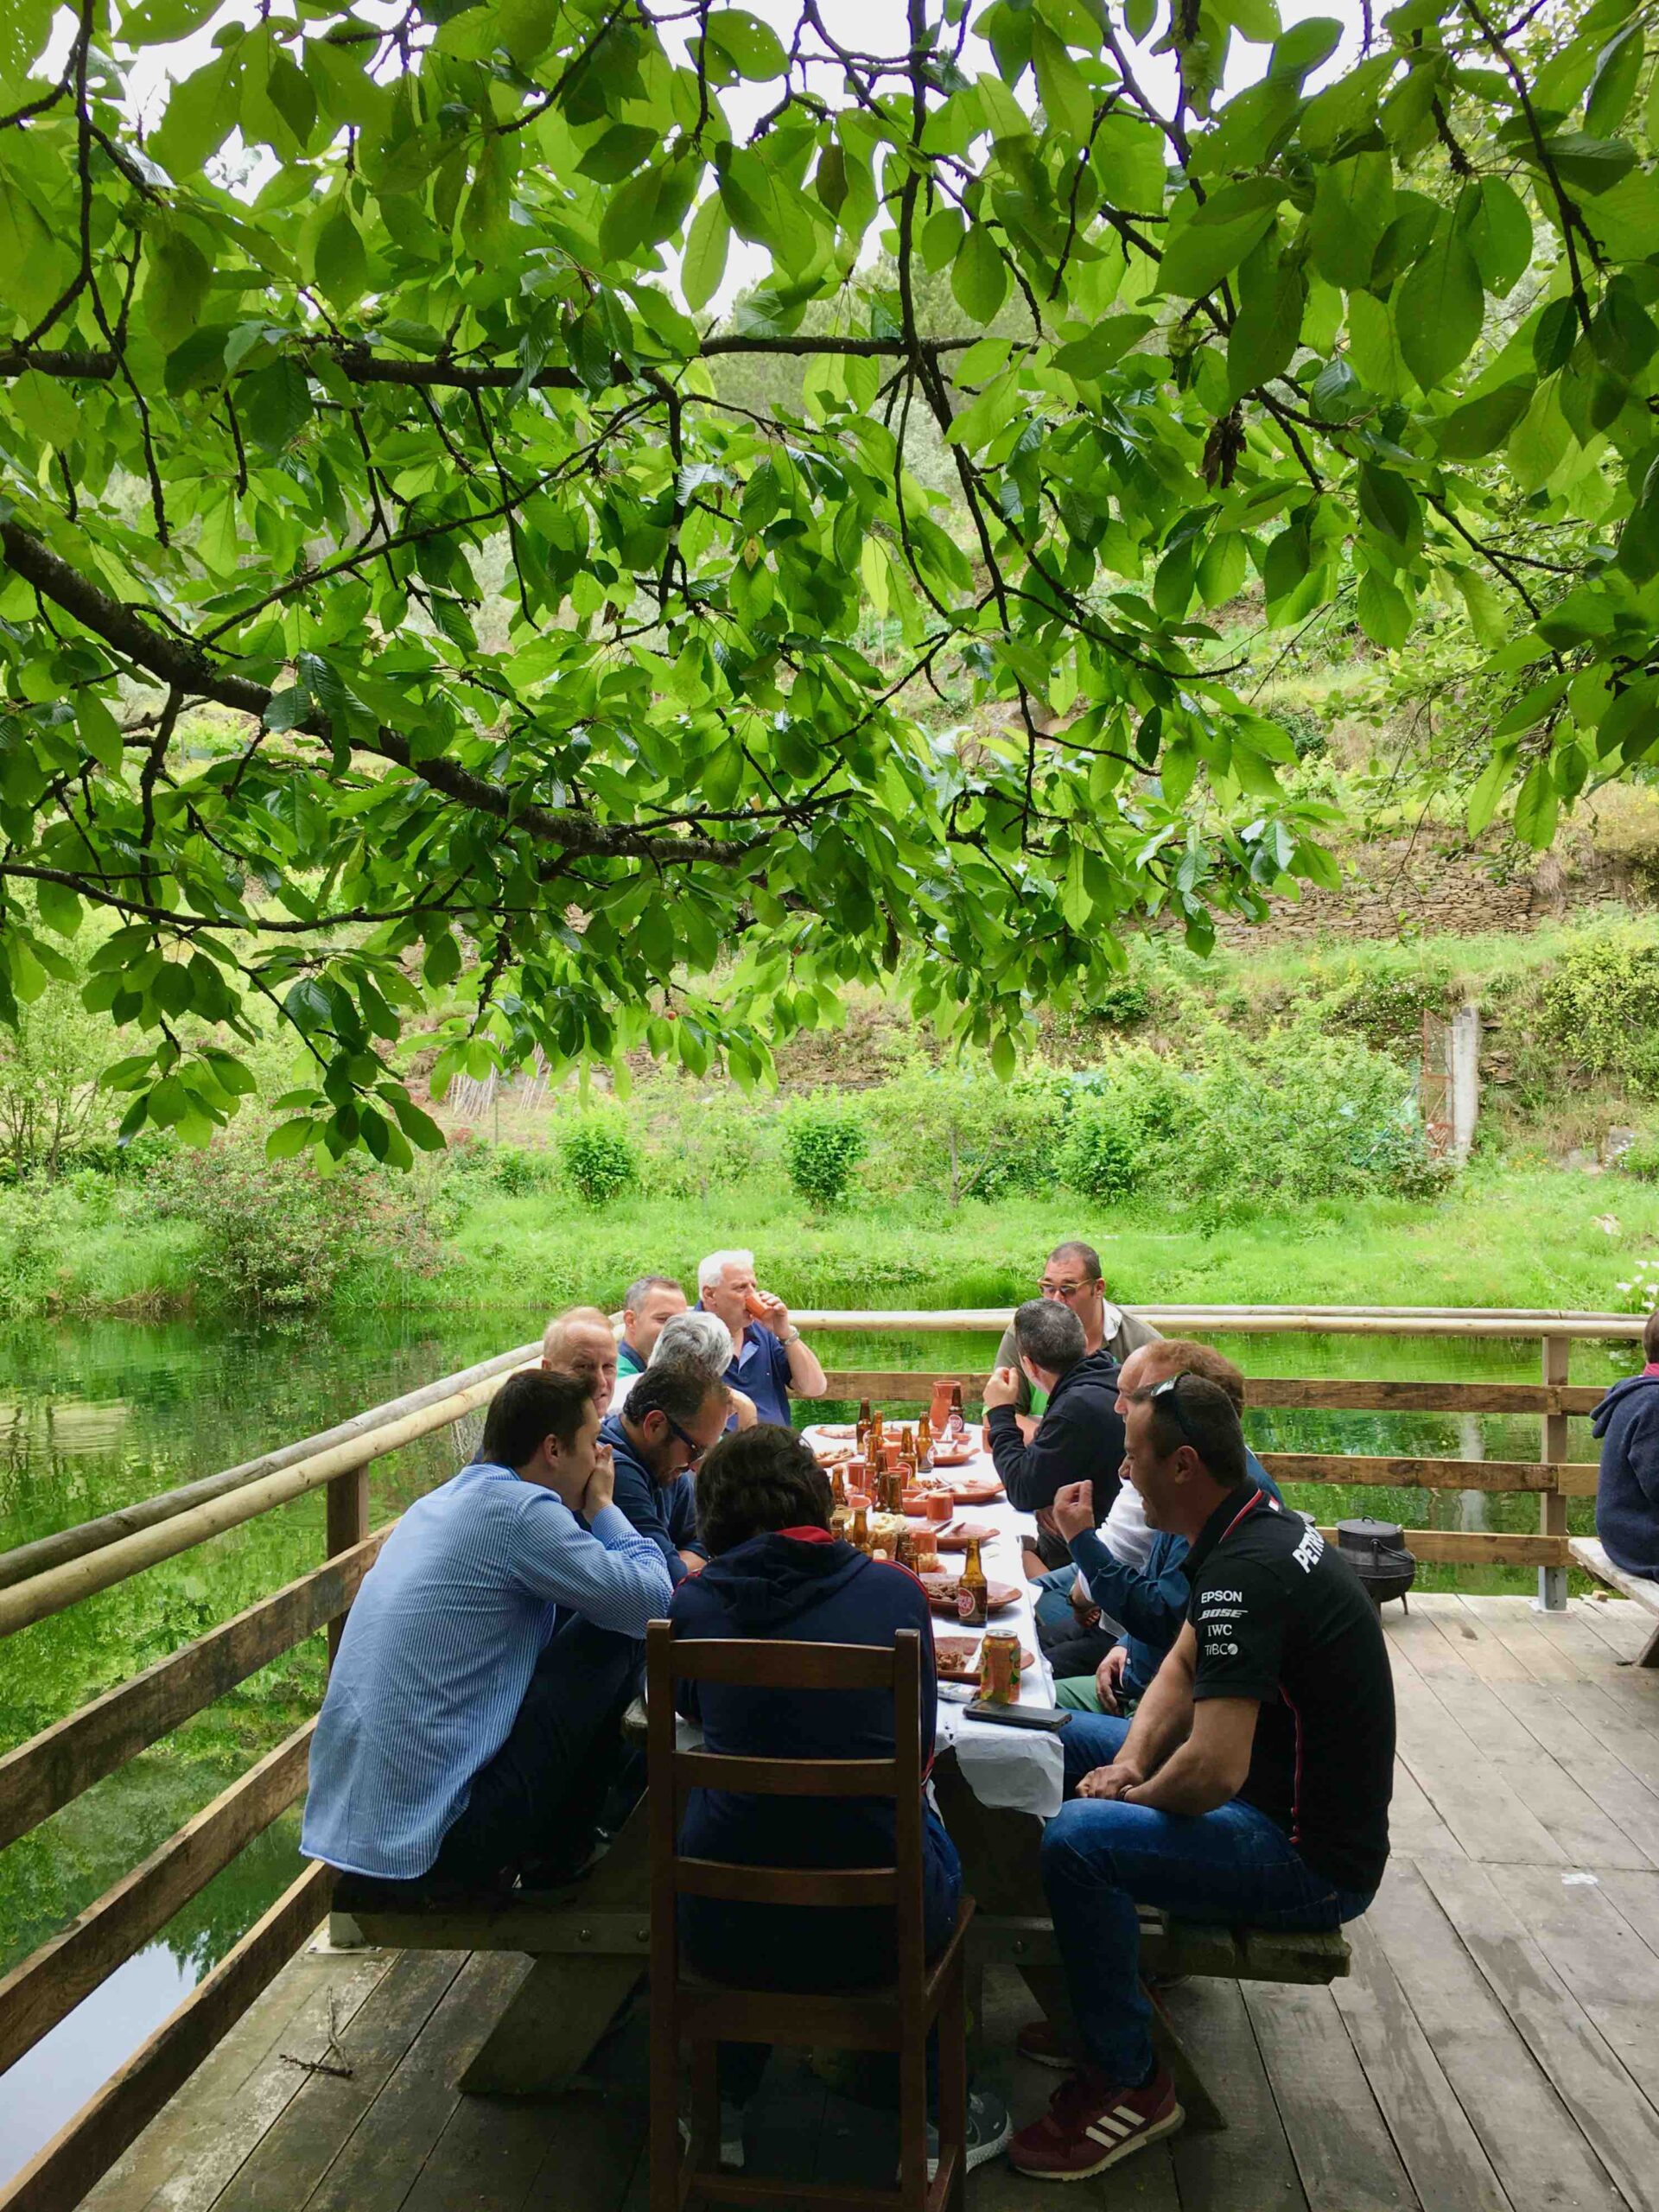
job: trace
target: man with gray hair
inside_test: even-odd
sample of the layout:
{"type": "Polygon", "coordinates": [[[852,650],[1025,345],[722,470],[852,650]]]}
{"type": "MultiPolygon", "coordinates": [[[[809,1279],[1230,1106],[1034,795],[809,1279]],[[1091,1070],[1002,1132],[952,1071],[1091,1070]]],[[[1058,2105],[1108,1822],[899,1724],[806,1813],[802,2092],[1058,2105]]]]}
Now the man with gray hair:
{"type": "Polygon", "coordinates": [[[1033,1386],[1047,1394],[1047,1407],[1034,1437],[1027,1443],[1015,1420],[1019,1379],[1010,1367],[997,1367],[984,1386],[987,1441],[1009,1501],[1016,1509],[1047,1516],[1058,1491],[1078,1481],[1092,1481],[1099,1524],[1117,1495],[1125,1429],[1116,1408],[1118,1366],[1107,1351],[1088,1351],[1083,1322],[1064,1302],[1049,1297],[1027,1300],[1015,1312],[1013,1330],[1022,1370],[1033,1386]]]}
{"type": "Polygon", "coordinates": [[[699,1307],[720,1318],[730,1332],[734,1352],[725,1381],[751,1398],[760,1421],[790,1427],[789,1395],[821,1398],[827,1388],[823,1370],[791,1322],[787,1306],[778,1296],[758,1289],[753,1251],[734,1249],[709,1255],[698,1266],[699,1307]]]}

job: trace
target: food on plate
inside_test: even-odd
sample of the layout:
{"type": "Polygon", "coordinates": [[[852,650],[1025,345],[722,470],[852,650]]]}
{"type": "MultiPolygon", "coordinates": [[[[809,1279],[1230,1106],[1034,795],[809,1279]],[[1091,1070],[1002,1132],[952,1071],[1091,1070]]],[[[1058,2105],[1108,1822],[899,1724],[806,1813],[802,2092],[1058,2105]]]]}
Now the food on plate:
{"type": "MultiPolygon", "coordinates": [[[[957,1611],[957,1595],[959,1578],[954,1574],[946,1573],[938,1575],[925,1574],[920,1577],[931,1605],[935,1611],[955,1617],[957,1611]]],[[[1018,1604],[1020,1593],[1017,1586],[993,1582],[988,1586],[988,1611],[994,1615],[1018,1604]]]]}
{"type": "MultiPolygon", "coordinates": [[[[939,1634],[935,1637],[936,1670],[940,1680],[977,1684],[980,1679],[982,1639],[978,1636],[939,1634]]],[[[1021,1670],[1036,1664],[1035,1654],[1021,1649],[1018,1656],[1021,1670]]]]}
{"type": "Polygon", "coordinates": [[[1002,1484],[995,1475],[963,1477],[953,1484],[951,1494],[955,1503],[960,1505],[984,1505],[1001,1497],[1004,1494],[1002,1484]]]}
{"type": "Polygon", "coordinates": [[[813,1447],[816,1458],[820,1466],[827,1469],[842,1465],[855,1458],[855,1447],[849,1442],[816,1442],[813,1447]]]}
{"type": "Polygon", "coordinates": [[[814,1425],[812,1433],[815,1437],[827,1440],[856,1441],[856,1425],[846,1423],[822,1423],[814,1425]]]}

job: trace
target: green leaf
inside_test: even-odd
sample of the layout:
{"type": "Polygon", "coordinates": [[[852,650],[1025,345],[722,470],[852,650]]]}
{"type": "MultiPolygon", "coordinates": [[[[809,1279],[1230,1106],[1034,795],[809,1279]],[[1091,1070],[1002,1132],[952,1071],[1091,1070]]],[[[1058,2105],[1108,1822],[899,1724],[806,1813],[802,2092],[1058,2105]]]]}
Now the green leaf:
{"type": "Polygon", "coordinates": [[[217,12],[221,0],[142,0],[142,4],[122,11],[119,35],[123,43],[132,48],[169,43],[183,39],[208,22],[217,12]]]}
{"type": "Polygon", "coordinates": [[[10,387],[10,400],[20,422],[43,442],[61,449],[70,445],[77,435],[79,416],[73,391],[59,380],[32,368],[16,378],[10,387]]]}
{"type": "Polygon", "coordinates": [[[1073,377],[1092,381],[1104,375],[1154,327],[1154,318],[1145,314],[1121,314],[1109,317],[1096,325],[1085,336],[1059,346],[1052,357],[1053,366],[1073,377]]]}
{"type": "Polygon", "coordinates": [[[1445,458],[1472,460],[1491,453],[1507,440],[1515,425],[1526,412],[1536,387],[1531,378],[1520,378],[1500,386],[1460,406],[1440,423],[1436,435],[1440,451],[1445,458]]]}
{"type": "Polygon", "coordinates": [[[1560,798],[1548,761],[1541,760],[1535,762],[1522,782],[1515,803],[1514,824],[1516,836],[1524,842],[1541,850],[1552,842],[1559,816],[1560,798]]]}
{"type": "Polygon", "coordinates": [[[1643,68],[1643,42],[1640,22],[1630,24],[1602,48],[1586,99],[1585,114],[1586,130],[1596,137],[1609,137],[1618,130],[1635,97],[1643,68]]]}
{"type": "Polygon", "coordinates": [[[775,31],[758,16],[742,9],[725,9],[712,12],[707,18],[707,35],[713,45],[729,60],[739,75],[757,81],[766,81],[784,74],[787,57],[775,31]]]}
{"type": "Polygon", "coordinates": [[[1181,296],[1199,298],[1211,292],[1263,237],[1275,218],[1272,206],[1254,209],[1231,221],[1205,224],[1190,220],[1170,237],[1159,267],[1160,289],[1181,296]]]}
{"type": "Polygon", "coordinates": [[[308,382],[301,367],[285,357],[245,378],[238,387],[238,404],[245,430],[258,445],[273,454],[282,452],[311,418],[313,409],[308,382]]]}
{"type": "Polygon", "coordinates": [[[1360,623],[1367,636],[1376,644],[1391,649],[1402,645],[1411,632],[1411,610],[1403,593],[1374,571],[1368,571],[1360,580],[1357,598],[1360,623]]]}
{"type": "Polygon", "coordinates": [[[1393,216],[1392,163],[1388,154],[1378,150],[1323,166],[1318,174],[1313,206],[1305,228],[1314,267],[1329,283],[1351,290],[1369,282],[1378,245],[1393,216]]]}
{"type": "Polygon", "coordinates": [[[340,306],[349,306],[366,290],[368,279],[367,257],[361,237],[343,205],[327,217],[318,234],[315,256],[316,280],[324,296],[340,306]]]}
{"type": "Polygon", "coordinates": [[[232,48],[171,87],[161,124],[149,141],[149,151],[180,182],[197,174],[236,125],[238,115],[235,88],[238,63],[232,48]]]}
{"type": "Polygon", "coordinates": [[[1086,142],[1093,119],[1094,99],[1072,57],[1039,16],[1032,17],[1032,63],[1045,116],[1051,129],[1058,131],[1079,144],[1086,142]]]}
{"type": "Polygon", "coordinates": [[[145,241],[146,282],[143,302],[149,327],[164,349],[170,351],[194,329],[212,277],[210,265],[193,241],[180,231],[149,235],[145,241]]]}
{"type": "Polygon", "coordinates": [[[1402,352],[1414,377],[1426,391],[1440,384],[1466,359],[1480,334],[1484,308],[1483,287],[1474,257],[1463,237],[1450,230],[1442,233],[1407,274],[1399,288],[1395,321],[1402,352]]]}
{"type": "Polygon", "coordinates": [[[1505,643],[1510,630],[1501,600],[1487,578],[1477,571],[1465,567],[1458,571],[1457,580],[1471,628],[1478,642],[1491,648],[1505,643]]]}
{"type": "Polygon", "coordinates": [[[295,1158],[317,1141],[320,1133],[317,1124],[308,1117],[302,1116],[282,1122],[271,1130],[265,1145],[266,1157],[273,1162],[295,1158]]]}
{"type": "Polygon", "coordinates": [[[1479,836],[1491,821],[1513,767],[1516,749],[1512,746],[1497,748],[1471,790],[1467,807],[1467,824],[1471,836],[1479,836]]]}
{"type": "Polygon", "coordinates": [[[682,290],[688,306],[695,310],[704,307],[717,290],[724,273],[731,234],[730,219],[718,192],[709,194],[692,219],[681,265],[682,290]]]}
{"type": "Polygon", "coordinates": [[[1228,341],[1229,395],[1234,401],[1280,375],[1288,365],[1299,343],[1306,296],[1306,281],[1300,265],[1279,259],[1265,239],[1240,271],[1240,308],[1228,341]]]}
{"type": "Polygon", "coordinates": [[[1523,200],[1505,179],[1489,175],[1479,181],[1478,204],[1466,228],[1466,238],[1485,289],[1501,297],[1507,295],[1529,266],[1533,247],[1533,224],[1523,200]]]}
{"type": "Polygon", "coordinates": [[[969,226],[951,268],[951,290],[964,312],[977,323],[988,324],[1000,310],[1008,288],[1008,272],[988,228],[976,221],[969,226]]]}

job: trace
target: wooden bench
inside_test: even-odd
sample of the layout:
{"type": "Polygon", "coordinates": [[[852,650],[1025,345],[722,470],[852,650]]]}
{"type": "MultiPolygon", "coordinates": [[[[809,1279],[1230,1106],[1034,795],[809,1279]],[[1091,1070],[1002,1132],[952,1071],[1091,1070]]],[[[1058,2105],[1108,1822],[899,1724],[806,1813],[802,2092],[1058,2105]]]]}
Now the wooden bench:
{"type": "Polygon", "coordinates": [[[1643,1669],[1659,1669],[1659,1582],[1628,1573],[1613,1563],[1600,1543],[1593,1538],[1570,1537],[1569,1549],[1573,1563],[1604,1585],[1618,1592],[1654,1618],[1656,1624],[1633,1664],[1643,1669]]]}

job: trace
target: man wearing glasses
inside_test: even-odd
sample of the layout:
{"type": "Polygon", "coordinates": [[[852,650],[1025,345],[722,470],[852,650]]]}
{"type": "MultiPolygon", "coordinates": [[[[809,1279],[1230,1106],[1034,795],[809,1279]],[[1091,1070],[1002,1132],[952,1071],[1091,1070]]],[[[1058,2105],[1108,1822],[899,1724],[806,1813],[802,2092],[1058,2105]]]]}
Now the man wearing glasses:
{"type": "Polygon", "coordinates": [[[1025,2056],[1068,2073],[1046,2114],[1013,2139],[1012,2164],[1033,2177],[1070,2181],[1094,2175],[1181,2126],[1184,2113],[1149,2039],[1150,2004],[1140,1981],[1137,1904],[1156,1904],[1180,1919],[1326,1930],[1366,1910],[1387,1863],[1395,1737],[1394,1686],[1376,1607],[1341,1554],[1249,1479],[1239,1416],[1223,1388],[1185,1373],[1133,1392],[1126,1417],[1128,1476],[1142,1497],[1148,1526],[1187,1538],[1188,1618],[1132,1720],[1077,1713],[1062,1738],[1070,1802],[1044,1829],[1041,1866],[1073,2018],[1065,2027],[1038,2020],[1018,2038],[1025,2056]]]}
{"type": "MultiPolygon", "coordinates": [[[[1160,1338],[1160,1331],[1109,1301],[1099,1256],[1094,1247],[1078,1240],[1068,1240],[1052,1251],[1036,1287],[1040,1297],[1058,1300],[1076,1314],[1084,1327],[1085,1354],[1092,1355],[1104,1350],[1120,1366],[1131,1351],[1160,1338]]],[[[1014,1329],[1011,1323],[997,1349],[994,1367],[1011,1370],[1019,1382],[1014,1415],[1026,1443],[1032,1441],[1043,1408],[1033,1395],[1033,1386],[1022,1369],[1014,1329]]]]}
{"type": "Polygon", "coordinates": [[[614,1502],[638,1531],[658,1545],[674,1585],[706,1564],[707,1554],[698,1540],[692,1471],[721,1433],[731,1409],[727,1387],[702,1363],[683,1354],[658,1359],[632,1382],[624,1409],[607,1417],[600,1431],[601,1442],[611,1446],[615,1471],[614,1502]]]}

